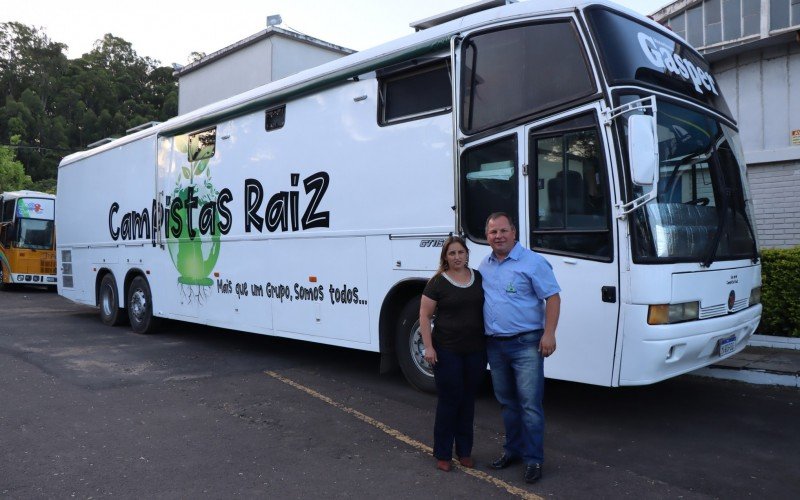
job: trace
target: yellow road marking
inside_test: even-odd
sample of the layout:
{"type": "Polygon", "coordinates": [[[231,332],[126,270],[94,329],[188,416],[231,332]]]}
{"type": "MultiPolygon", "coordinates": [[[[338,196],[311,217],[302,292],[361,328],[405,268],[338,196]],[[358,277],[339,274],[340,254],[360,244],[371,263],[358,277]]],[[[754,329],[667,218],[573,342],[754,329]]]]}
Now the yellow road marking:
{"type": "MultiPolygon", "coordinates": [[[[300,384],[273,371],[265,371],[266,374],[319,400],[324,402],[382,431],[392,437],[426,454],[432,454],[432,448],[398,431],[375,419],[328,397],[310,388],[300,384]]],[[[454,461],[454,466],[461,471],[476,478],[502,489],[513,495],[530,500],[544,500],[540,497],[481,471],[464,467],[454,461]]]]}

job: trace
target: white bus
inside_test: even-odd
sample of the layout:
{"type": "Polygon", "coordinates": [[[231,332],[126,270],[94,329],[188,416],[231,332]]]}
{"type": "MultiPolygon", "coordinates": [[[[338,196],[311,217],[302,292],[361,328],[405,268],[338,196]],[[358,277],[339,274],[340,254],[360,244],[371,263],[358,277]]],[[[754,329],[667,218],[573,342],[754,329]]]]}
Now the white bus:
{"type": "Polygon", "coordinates": [[[513,216],[521,243],[546,256],[563,288],[558,352],[545,364],[547,377],[608,386],[649,384],[702,367],[742,350],[760,320],[760,263],[741,147],[735,124],[704,59],[681,39],[649,20],[606,1],[545,0],[519,3],[485,2],[416,23],[417,33],[288,77],[65,159],[59,166],[57,206],[59,293],[76,302],[99,306],[102,321],[112,326],[127,318],[135,332],[150,333],[159,317],[382,353],[381,370],[399,365],[412,384],[425,390],[434,387],[417,328],[419,295],[437,265],[441,245],[449,233],[466,235],[474,267],[490,250],[483,235],[486,215],[499,209],[513,216]]]}

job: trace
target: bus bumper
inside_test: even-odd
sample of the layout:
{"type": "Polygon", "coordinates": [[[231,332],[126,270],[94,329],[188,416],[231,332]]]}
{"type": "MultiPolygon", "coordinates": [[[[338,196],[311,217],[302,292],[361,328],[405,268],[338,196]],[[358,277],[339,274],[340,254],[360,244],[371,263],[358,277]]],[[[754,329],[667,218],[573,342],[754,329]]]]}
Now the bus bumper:
{"type": "Polygon", "coordinates": [[[57,277],[52,275],[42,275],[23,273],[11,273],[11,283],[19,284],[38,285],[44,285],[57,286],[57,277]]]}
{"type": "Polygon", "coordinates": [[[734,355],[744,349],[759,323],[763,306],[758,304],[735,313],[724,316],[669,325],[647,325],[647,305],[623,305],[624,320],[619,385],[644,385],[654,383],[704,367],[734,355]],[[733,349],[720,354],[721,345],[726,343],[729,350],[733,338],[733,349]]]}

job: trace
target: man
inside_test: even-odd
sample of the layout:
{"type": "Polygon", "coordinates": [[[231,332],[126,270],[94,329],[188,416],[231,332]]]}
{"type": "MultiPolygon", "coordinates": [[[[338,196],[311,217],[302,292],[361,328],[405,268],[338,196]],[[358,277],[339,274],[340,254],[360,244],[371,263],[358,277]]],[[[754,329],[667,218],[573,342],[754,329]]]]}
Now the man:
{"type": "Polygon", "coordinates": [[[523,461],[525,465],[524,479],[528,483],[536,483],[542,476],[544,417],[542,404],[544,385],[543,365],[545,357],[551,356],[556,348],[555,332],[560,310],[560,289],[550,265],[542,256],[524,247],[516,241],[516,230],[508,214],[498,212],[490,215],[486,224],[486,237],[493,251],[478,267],[483,277],[485,330],[487,337],[487,352],[495,394],[501,405],[506,435],[503,455],[490,465],[496,469],[503,469],[516,462],[523,461]]]}

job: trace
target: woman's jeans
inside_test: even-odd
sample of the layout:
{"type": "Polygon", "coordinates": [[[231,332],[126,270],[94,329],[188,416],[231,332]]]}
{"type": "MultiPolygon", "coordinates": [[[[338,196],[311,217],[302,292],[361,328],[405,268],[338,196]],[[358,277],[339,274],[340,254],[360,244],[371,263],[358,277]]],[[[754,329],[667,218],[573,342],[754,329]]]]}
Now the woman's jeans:
{"type": "Polygon", "coordinates": [[[543,463],[543,447],[544,417],[542,404],[544,388],[543,357],[538,350],[543,331],[537,330],[506,340],[498,340],[487,337],[487,352],[495,395],[502,408],[502,413],[506,434],[504,449],[507,456],[522,459],[525,464],[543,463]]]}
{"type": "Polygon", "coordinates": [[[469,353],[458,353],[435,345],[438,361],[433,368],[438,395],[434,433],[433,455],[440,460],[451,460],[453,455],[453,442],[458,457],[470,457],[472,450],[475,394],[485,374],[486,366],[486,355],[484,351],[469,353]]]}

